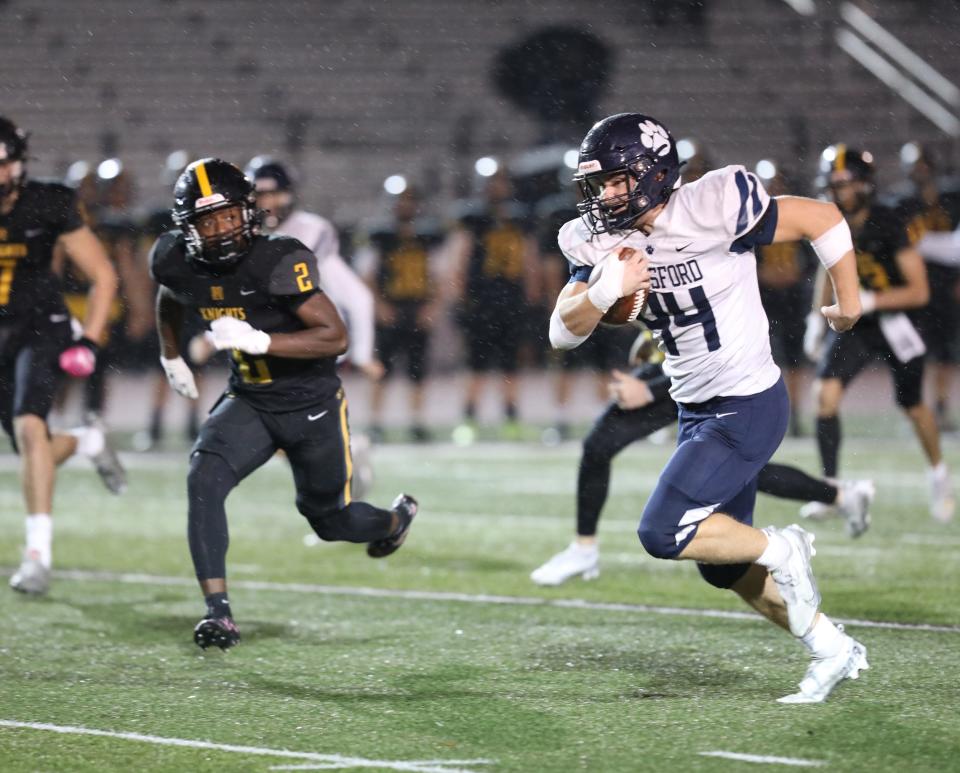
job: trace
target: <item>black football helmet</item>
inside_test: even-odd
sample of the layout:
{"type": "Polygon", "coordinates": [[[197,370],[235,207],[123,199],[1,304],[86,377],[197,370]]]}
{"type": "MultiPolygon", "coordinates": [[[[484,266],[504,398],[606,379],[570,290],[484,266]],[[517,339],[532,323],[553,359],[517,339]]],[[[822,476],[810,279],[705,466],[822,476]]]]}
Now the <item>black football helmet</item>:
{"type": "Polygon", "coordinates": [[[820,167],[820,179],[830,198],[836,202],[847,215],[869,205],[876,191],[874,158],[870,152],[851,148],[841,142],[827,147],[821,154],[820,167]],[[841,206],[835,194],[835,187],[849,183],[856,183],[856,194],[853,204],[846,207],[841,206]]]}
{"type": "Polygon", "coordinates": [[[20,188],[26,180],[26,166],[28,143],[28,135],[11,121],[4,117],[0,117],[0,163],[11,164],[12,170],[11,178],[6,183],[0,184],[0,198],[7,196],[20,188]]]}
{"type": "Polygon", "coordinates": [[[268,156],[260,155],[250,160],[245,169],[245,174],[253,183],[256,194],[282,194],[271,201],[272,206],[264,213],[264,221],[268,229],[275,228],[290,215],[296,205],[296,183],[293,176],[284,164],[268,156]]]}
{"type": "Polygon", "coordinates": [[[580,186],[582,197],[578,210],[593,234],[597,234],[630,229],[641,215],[668,200],[679,180],[680,164],[675,141],[667,129],[655,119],[638,113],[623,113],[607,117],[594,125],[586,135],[580,146],[577,171],[573,179],[580,186]],[[611,200],[601,201],[603,181],[613,174],[626,174],[633,184],[629,194],[611,200]]]}
{"type": "Polygon", "coordinates": [[[256,206],[254,190],[250,181],[238,167],[221,159],[205,158],[189,164],[179,177],[174,187],[174,206],[171,211],[173,222],[184,233],[189,258],[203,264],[221,267],[233,265],[240,260],[249,248],[253,237],[259,231],[260,213],[256,206]],[[242,223],[230,232],[203,238],[196,227],[197,218],[229,207],[240,207],[242,223]]]}

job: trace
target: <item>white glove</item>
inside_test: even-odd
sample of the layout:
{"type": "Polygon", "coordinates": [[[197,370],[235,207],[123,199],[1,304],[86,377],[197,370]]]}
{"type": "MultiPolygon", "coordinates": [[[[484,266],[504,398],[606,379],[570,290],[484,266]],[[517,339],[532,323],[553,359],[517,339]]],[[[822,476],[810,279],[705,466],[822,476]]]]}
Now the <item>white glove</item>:
{"type": "Polygon", "coordinates": [[[178,394],[189,399],[198,399],[198,392],[192,372],[181,356],[173,359],[167,359],[161,356],[160,360],[170,385],[178,394]]]}
{"type": "Polygon", "coordinates": [[[623,294],[624,264],[617,254],[610,254],[593,268],[588,282],[589,286],[587,293],[590,302],[603,313],[607,312],[623,294]]]}
{"type": "Polygon", "coordinates": [[[248,323],[233,317],[225,316],[211,322],[211,331],[206,335],[217,350],[236,349],[254,355],[266,353],[271,343],[270,335],[254,328],[248,323]]]}
{"type": "Polygon", "coordinates": [[[808,359],[814,362],[819,362],[823,354],[824,338],[826,331],[826,321],[822,314],[816,311],[810,311],[806,318],[806,327],[803,342],[803,350],[808,359]]]}

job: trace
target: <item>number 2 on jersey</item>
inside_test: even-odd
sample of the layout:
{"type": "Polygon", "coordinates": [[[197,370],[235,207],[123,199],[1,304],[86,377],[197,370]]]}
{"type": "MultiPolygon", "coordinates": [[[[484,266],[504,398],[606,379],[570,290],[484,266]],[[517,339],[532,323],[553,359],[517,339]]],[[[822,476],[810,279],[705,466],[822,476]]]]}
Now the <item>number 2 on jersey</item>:
{"type": "Polygon", "coordinates": [[[662,340],[669,354],[678,356],[679,352],[676,345],[676,341],[670,330],[671,318],[675,326],[684,327],[696,324],[701,324],[708,351],[716,351],[721,345],[713,312],[702,286],[696,286],[689,289],[691,299],[697,310],[687,313],[681,310],[673,293],[650,293],[649,309],[656,316],[652,320],[643,318],[650,328],[661,331],[662,340]]]}
{"type": "Polygon", "coordinates": [[[294,265],[294,269],[296,276],[297,285],[301,292],[307,292],[313,289],[313,284],[309,276],[309,268],[307,262],[301,262],[294,265]]]}

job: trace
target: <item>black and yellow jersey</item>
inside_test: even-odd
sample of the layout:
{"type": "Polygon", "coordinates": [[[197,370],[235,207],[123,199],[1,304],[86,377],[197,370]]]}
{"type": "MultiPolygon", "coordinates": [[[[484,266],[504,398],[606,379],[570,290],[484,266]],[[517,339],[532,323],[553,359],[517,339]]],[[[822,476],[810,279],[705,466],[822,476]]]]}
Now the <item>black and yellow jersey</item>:
{"type": "Polygon", "coordinates": [[[871,206],[866,220],[861,228],[853,234],[858,273],[861,286],[870,291],[881,292],[890,288],[906,284],[896,260],[897,254],[912,243],[908,235],[907,228],[900,213],[888,207],[876,204],[871,206]]]}
{"type": "Polygon", "coordinates": [[[392,303],[426,303],[432,294],[429,267],[429,254],[440,242],[442,237],[438,232],[416,231],[404,235],[394,228],[385,228],[369,233],[369,244],[377,251],[379,258],[376,280],[379,296],[392,303]]]}
{"type": "Polygon", "coordinates": [[[6,215],[0,214],[0,322],[35,319],[37,315],[59,316],[66,313],[60,280],[52,271],[54,246],[61,235],[72,232],[84,226],[85,222],[74,191],[64,185],[28,180],[22,188],[12,210],[6,215]]]}
{"type": "MultiPolygon", "coordinates": [[[[320,290],[316,257],[298,240],[279,236],[255,236],[249,250],[239,263],[225,270],[215,271],[188,259],[183,234],[176,230],[163,234],[152,247],[150,262],[152,277],[172,293],[181,304],[196,310],[206,325],[222,316],[232,316],[268,333],[290,333],[306,329],[296,312],[300,305],[320,290]]],[[[301,409],[321,402],[335,395],[341,384],[335,366],[335,357],[307,359],[247,354],[234,349],[231,360],[230,390],[259,410],[278,413],[301,409]]]]}
{"type": "Polygon", "coordinates": [[[480,210],[468,214],[461,219],[461,226],[473,235],[474,243],[469,260],[467,293],[470,300],[482,299],[506,286],[522,288],[525,272],[526,242],[530,229],[525,210],[518,206],[511,206],[504,215],[496,215],[491,211],[480,210]]]}

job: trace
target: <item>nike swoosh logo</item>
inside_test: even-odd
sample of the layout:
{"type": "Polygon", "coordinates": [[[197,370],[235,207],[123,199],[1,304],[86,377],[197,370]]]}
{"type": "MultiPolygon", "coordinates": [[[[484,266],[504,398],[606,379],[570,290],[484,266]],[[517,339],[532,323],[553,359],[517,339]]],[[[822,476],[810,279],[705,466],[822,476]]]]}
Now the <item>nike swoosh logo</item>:
{"type": "Polygon", "coordinates": [[[49,316],[49,322],[57,323],[66,321],[69,317],[65,314],[53,314],[49,316]]]}
{"type": "Polygon", "coordinates": [[[245,296],[250,295],[256,292],[256,290],[246,290],[242,288],[239,290],[241,296],[245,296]]]}
{"type": "Polygon", "coordinates": [[[732,415],[736,415],[738,413],[736,412],[728,412],[726,413],[718,413],[716,414],[716,418],[721,418],[732,415]]]}
{"type": "Polygon", "coordinates": [[[684,250],[693,244],[693,242],[691,242],[679,247],[675,247],[675,251],[680,252],[684,250]]]}
{"type": "Polygon", "coordinates": [[[315,415],[308,415],[308,421],[315,421],[321,418],[329,412],[327,410],[315,415]]]}

